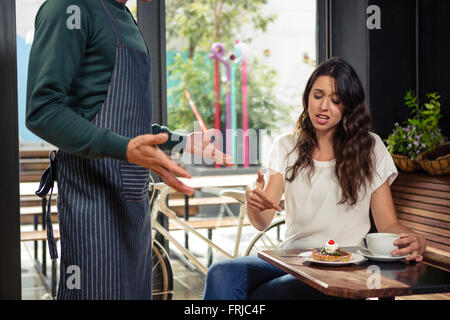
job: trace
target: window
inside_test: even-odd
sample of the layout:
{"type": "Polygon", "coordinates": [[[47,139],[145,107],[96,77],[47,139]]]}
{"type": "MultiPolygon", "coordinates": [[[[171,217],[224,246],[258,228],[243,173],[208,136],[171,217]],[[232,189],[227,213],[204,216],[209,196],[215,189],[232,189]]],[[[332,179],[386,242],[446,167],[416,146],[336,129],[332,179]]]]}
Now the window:
{"type": "Polygon", "coordinates": [[[166,0],[166,25],[168,126],[172,129],[187,130],[215,129],[220,130],[223,149],[232,154],[239,167],[248,167],[264,165],[272,139],[292,129],[302,109],[302,94],[308,78],[316,65],[316,1],[274,0],[198,0],[194,1],[166,0]],[[249,138],[248,147],[244,145],[244,132],[248,132],[249,138]]]}
{"type": "MultiPolygon", "coordinates": [[[[19,139],[21,147],[35,147],[51,148],[51,145],[35,135],[25,127],[27,75],[29,57],[34,35],[34,25],[36,15],[40,7],[46,0],[16,0],[16,23],[17,45],[17,68],[18,102],[18,117],[19,139]]],[[[128,0],[127,6],[136,18],[136,0],[128,0]]]]}

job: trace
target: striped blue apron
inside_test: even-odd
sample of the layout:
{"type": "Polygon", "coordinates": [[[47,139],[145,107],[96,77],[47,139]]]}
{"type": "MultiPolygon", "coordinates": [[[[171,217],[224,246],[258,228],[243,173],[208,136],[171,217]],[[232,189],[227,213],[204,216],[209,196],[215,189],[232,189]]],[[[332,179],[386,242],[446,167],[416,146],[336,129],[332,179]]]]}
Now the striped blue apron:
{"type": "MultiPolygon", "coordinates": [[[[57,176],[58,190],[57,204],[61,243],[60,279],[57,299],[151,299],[152,294],[151,223],[148,193],[149,173],[148,169],[126,162],[108,158],[100,159],[87,159],[59,150],[50,172],[57,176]]],[[[116,23],[107,5],[103,0],[99,0],[104,8],[113,28],[116,41],[116,59],[108,92],[104,103],[92,122],[101,128],[107,129],[122,136],[133,137],[151,132],[152,99],[151,94],[151,69],[150,54],[128,47],[122,40],[116,23]]],[[[56,245],[52,234],[51,219],[46,219],[50,252],[52,258],[57,258],[56,245]]],[[[42,189],[50,190],[49,184],[44,181],[47,187],[42,189]]]]}

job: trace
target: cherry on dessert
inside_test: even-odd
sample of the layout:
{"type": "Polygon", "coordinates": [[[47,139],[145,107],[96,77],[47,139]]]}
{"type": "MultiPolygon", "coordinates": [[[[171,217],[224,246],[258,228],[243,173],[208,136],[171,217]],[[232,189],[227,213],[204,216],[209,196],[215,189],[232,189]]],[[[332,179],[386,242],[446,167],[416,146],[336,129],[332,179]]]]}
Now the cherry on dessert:
{"type": "Polygon", "coordinates": [[[331,240],[327,243],[331,245],[335,244],[336,243],[332,240],[331,240]]]}

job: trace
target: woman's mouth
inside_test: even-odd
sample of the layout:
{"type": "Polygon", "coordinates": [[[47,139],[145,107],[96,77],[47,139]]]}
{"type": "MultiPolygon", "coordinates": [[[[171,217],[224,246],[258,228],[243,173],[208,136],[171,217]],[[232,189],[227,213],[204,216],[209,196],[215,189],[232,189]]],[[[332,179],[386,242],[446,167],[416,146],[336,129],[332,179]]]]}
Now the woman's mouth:
{"type": "Polygon", "coordinates": [[[324,115],[319,114],[315,116],[317,121],[320,125],[324,125],[328,123],[329,119],[329,117],[324,115]]]}

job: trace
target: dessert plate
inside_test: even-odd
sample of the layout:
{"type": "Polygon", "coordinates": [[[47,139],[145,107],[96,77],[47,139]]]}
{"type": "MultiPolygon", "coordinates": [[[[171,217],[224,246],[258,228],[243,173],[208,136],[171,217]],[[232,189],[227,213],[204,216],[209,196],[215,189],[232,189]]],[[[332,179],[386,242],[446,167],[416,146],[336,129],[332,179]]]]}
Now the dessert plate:
{"type": "Polygon", "coordinates": [[[362,250],[364,249],[360,250],[356,250],[358,254],[363,256],[368,259],[383,262],[387,262],[398,261],[403,259],[407,257],[410,254],[401,256],[381,255],[376,255],[371,252],[367,250],[362,250]]]}
{"type": "Polygon", "coordinates": [[[324,261],[314,260],[312,257],[312,251],[307,251],[309,252],[304,252],[299,254],[299,257],[313,263],[322,265],[331,266],[341,266],[356,263],[358,263],[366,259],[363,256],[359,254],[351,253],[351,256],[349,261],[324,261]]]}

